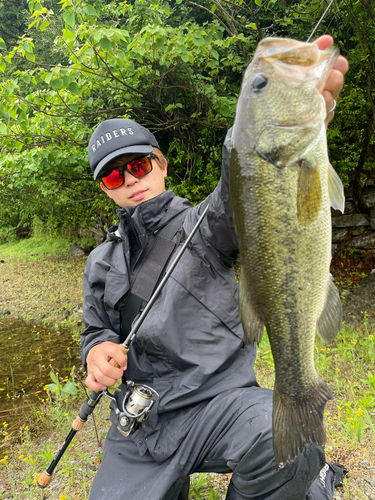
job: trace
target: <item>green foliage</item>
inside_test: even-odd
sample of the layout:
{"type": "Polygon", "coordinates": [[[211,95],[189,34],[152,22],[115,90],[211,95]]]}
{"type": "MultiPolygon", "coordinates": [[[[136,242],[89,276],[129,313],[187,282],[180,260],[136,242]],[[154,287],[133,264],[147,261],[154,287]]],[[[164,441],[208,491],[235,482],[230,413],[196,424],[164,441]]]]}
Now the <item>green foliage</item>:
{"type": "MultiPolygon", "coordinates": [[[[259,40],[265,35],[306,39],[322,12],[323,6],[316,0],[303,3],[279,2],[204,0],[198,2],[165,0],[122,2],[103,0],[28,1],[28,19],[25,11],[16,12],[14,0],[5,0],[0,5],[0,17],[8,15],[7,27],[13,19],[12,37],[0,39],[0,135],[2,139],[0,162],[0,239],[9,241],[32,233],[36,216],[47,234],[78,235],[80,231],[99,219],[103,226],[110,226],[116,209],[93,183],[87,160],[87,143],[94,128],[101,120],[116,117],[127,117],[135,119],[155,132],[169,163],[169,186],[180,195],[190,197],[194,203],[203,199],[215,186],[220,175],[221,147],[226,131],[233,122],[236,102],[243,73],[259,40]]],[[[359,161],[367,123],[371,123],[371,104],[374,76],[371,44],[375,34],[372,8],[367,0],[350,1],[333,6],[319,30],[322,34],[329,28],[352,65],[336,114],[328,135],[332,162],[348,187],[359,161]]],[[[363,170],[371,172],[375,163],[372,137],[367,155],[363,170]]]]}
{"type": "Polygon", "coordinates": [[[73,244],[73,240],[60,237],[45,237],[44,237],[24,239],[2,244],[0,246],[0,255],[2,259],[9,257],[13,260],[19,260],[23,261],[28,260],[36,260],[48,256],[56,256],[67,255],[69,248],[73,244]]]}
{"type": "Polygon", "coordinates": [[[214,489],[210,483],[214,480],[208,474],[202,473],[197,474],[193,474],[190,479],[189,500],[219,500],[220,498],[219,492],[214,490],[214,489]]]}
{"type": "Polygon", "coordinates": [[[78,392],[76,385],[72,382],[68,380],[63,383],[59,380],[58,374],[56,374],[51,370],[50,375],[51,380],[52,378],[53,383],[48,384],[46,387],[47,392],[53,396],[56,401],[66,400],[69,396],[76,396],[78,392]]]}

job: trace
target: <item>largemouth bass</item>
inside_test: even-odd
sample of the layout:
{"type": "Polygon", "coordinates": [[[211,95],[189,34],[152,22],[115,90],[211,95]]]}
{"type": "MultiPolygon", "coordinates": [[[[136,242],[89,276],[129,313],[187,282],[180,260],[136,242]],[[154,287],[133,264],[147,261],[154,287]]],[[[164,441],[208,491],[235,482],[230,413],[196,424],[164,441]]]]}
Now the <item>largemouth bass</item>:
{"type": "Polygon", "coordinates": [[[330,206],[344,211],[343,185],[328,159],[325,124],[326,110],[321,92],[333,63],[338,54],[333,47],[320,52],[317,45],[289,39],[266,38],[260,42],[253,59],[245,73],[237,106],[231,141],[230,162],[230,195],[234,221],[239,244],[241,269],[239,286],[241,317],[247,340],[252,344],[260,342],[265,326],[269,336],[275,367],[275,381],[273,401],[273,442],[276,461],[280,467],[294,460],[310,441],[323,446],[326,442],[323,415],[325,405],[333,396],[325,381],[318,374],[314,365],[314,343],[316,331],[327,344],[332,341],[341,327],[342,315],[341,300],[329,271],[331,256],[331,221],[330,206]]]}

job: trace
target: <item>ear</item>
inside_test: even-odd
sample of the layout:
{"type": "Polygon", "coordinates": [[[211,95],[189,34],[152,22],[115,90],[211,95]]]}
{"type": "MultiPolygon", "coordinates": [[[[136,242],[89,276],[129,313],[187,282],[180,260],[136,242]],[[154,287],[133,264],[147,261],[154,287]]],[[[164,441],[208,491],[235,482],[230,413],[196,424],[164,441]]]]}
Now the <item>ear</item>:
{"type": "Polygon", "coordinates": [[[167,176],[167,165],[168,167],[167,162],[167,160],[165,160],[165,163],[162,170],[163,170],[164,177],[166,178],[167,176]]]}

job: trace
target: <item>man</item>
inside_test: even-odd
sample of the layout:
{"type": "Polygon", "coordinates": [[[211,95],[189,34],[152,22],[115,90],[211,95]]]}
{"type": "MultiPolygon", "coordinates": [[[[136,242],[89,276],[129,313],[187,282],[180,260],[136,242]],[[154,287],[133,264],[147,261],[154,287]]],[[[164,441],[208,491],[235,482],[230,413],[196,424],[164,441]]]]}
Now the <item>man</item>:
{"type": "MultiPolygon", "coordinates": [[[[102,190],[118,204],[119,227],[110,229],[106,242],[90,253],[84,277],[84,319],[87,327],[82,336],[82,359],[88,374],[85,384],[95,392],[111,386],[119,379],[147,385],[157,392],[158,396],[147,420],[135,426],[131,434],[125,438],[117,429],[115,414],[111,413],[112,425],[107,435],[102,463],[93,484],[90,500],[109,499],[170,500],[187,498],[189,474],[196,472],[234,472],[227,493],[227,499],[292,500],[332,498],[334,473],[324,459],[324,450],[311,442],[294,462],[281,469],[276,466],[272,446],[272,391],[258,387],[253,369],[256,351],[245,343],[238,310],[237,289],[232,263],[239,257],[229,204],[228,177],[229,131],[223,147],[222,178],[213,193],[197,207],[165,190],[167,163],[153,134],[130,119],[114,119],[100,123],[89,142],[89,161],[95,178],[100,180],[102,190]],[[119,345],[129,313],[127,307],[130,285],[134,283],[148,250],[161,230],[184,211],[184,218],[174,252],[185,240],[208,203],[209,210],[199,230],[145,320],[125,356],[119,345]],[[111,357],[117,362],[119,368],[109,365],[111,357]],[[313,497],[313,488],[322,495],[313,497]]],[[[327,108],[327,125],[333,116],[333,110],[348,66],[344,58],[340,56],[323,92],[327,108]]],[[[123,384],[116,394],[118,406],[122,406],[127,385],[123,384]]],[[[332,44],[332,38],[325,35],[316,41],[321,49],[332,44]]]]}

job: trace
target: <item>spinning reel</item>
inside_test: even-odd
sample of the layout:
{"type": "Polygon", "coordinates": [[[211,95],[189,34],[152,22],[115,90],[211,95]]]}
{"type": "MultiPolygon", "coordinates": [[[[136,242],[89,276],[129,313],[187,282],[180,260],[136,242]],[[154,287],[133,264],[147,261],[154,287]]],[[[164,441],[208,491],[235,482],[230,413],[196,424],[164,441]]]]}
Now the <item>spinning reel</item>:
{"type": "Polygon", "coordinates": [[[104,393],[107,397],[113,401],[117,424],[117,429],[123,436],[127,437],[136,429],[135,424],[147,420],[150,414],[151,409],[155,402],[153,398],[154,395],[159,396],[157,392],[149,386],[141,384],[136,384],[132,381],[127,381],[127,389],[122,404],[122,412],[118,407],[116,398],[106,390],[104,393]]]}

